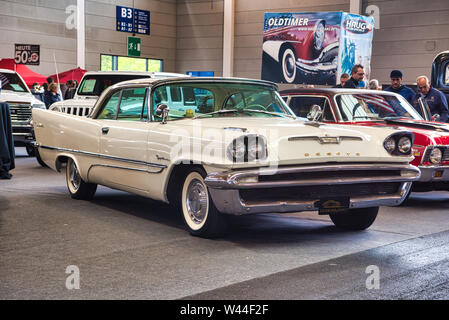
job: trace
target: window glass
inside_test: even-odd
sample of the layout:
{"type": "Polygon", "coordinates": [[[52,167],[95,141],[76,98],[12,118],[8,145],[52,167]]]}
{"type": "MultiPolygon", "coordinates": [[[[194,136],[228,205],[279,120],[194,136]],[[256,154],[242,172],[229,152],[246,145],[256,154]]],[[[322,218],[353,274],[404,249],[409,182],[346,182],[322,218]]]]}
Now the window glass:
{"type": "Polygon", "coordinates": [[[1,89],[6,90],[8,90],[18,92],[23,92],[28,91],[28,90],[25,83],[21,80],[17,74],[13,73],[8,73],[4,72],[6,73],[0,73],[1,89]]]}
{"type": "Polygon", "coordinates": [[[79,88],[77,94],[82,96],[85,95],[91,95],[100,96],[103,91],[107,88],[119,82],[136,79],[150,78],[150,75],[126,75],[120,74],[122,75],[104,74],[90,74],[92,75],[85,76],[82,81],[79,88]]]}
{"type": "Polygon", "coordinates": [[[303,96],[295,96],[290,99],[289,105],[292,111],[298,116],[303,118],[307,118],[307,116],[312,109],[313,106],[316,105],[320,106],[320,107],[323,112],[323,117],[318,120],[327,121],[331,121],[335,120],[330,106],[327,97],[303,96]]]}
{"type": "Polygon", "coordinates": [[[163,85],[154,89],[152,93],[152,121],[160,121],[161,117],[156,114],[156,110],[159,104],[165,104],[169,107],[168,120],[174,120],[186,118],[201,117],[282,117],[288,116],[293,117],[291,112],[274,88],[265,85],[255,84],[226,82],[220,83],[207,82],[203,83],[199,82],[190,83],[171,85],[163,85]]]}
{"type": "Polygon", "coordinates": [[[126,120],[137,121],[141,120],[142,113],[145,101],[146,94],[146,88],[131,88],[122,90],[122,95],[119,109],[117,119],[126,120]]]}
{"type": "Polygon", "coordinates": [[[341,94],[336,97],[337,106],[344,121],[360,121],[373,120],[385,118],[397,118],[401,117],[422,120],[422,118],[414,108],[401,96],[397,96],[377,94],[341,94]]]}
{"type": "Polygon", "coordinates": [[[121,91],[120,90],[116,92],[109,98],[109,99],[101,112],[98,116],[97,119],[115,119],[121,91]]]}
{"type": "Polygon", "coordinates": [[[178,102],[182,100],[181,93],[181,92],[180,88],[175,86],[171,86],[170,89],[171,100],[175,102],[178,102]]]}

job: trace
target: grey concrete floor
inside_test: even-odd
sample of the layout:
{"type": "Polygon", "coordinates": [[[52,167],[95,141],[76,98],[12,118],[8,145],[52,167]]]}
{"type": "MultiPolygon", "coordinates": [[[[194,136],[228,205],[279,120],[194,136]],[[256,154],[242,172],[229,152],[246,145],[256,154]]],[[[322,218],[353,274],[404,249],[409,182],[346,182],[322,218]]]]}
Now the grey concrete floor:
{"type": "Polygon", "coordinates": [[[101,187],[92,202],[71,200],[66,190],[64,174],[40,167],[34,158],[26,157],[24,148],[17,148],[17,158],[12,180],[0,180],[0,299],[179,299],[183,298],[220,299],[237,299],[378,298],[390,299],[403,298],[449,298],[447,280],[449,229],[449,192],[413,193],[408,205],[400,207],[383,207],[374,225],[364,232],[342,232],[335,228],[328,218],[313,212],[283,215],[267,214],[233,219],[233,231],[224,238],[213,240],[192,237],[183,229],[181,217],[163,204],[141,197],[101,187]],[[381,289],[368,292],[364,284],[367,276],[365,270],[368,265],[379,265],[381,276],[388,276],[388,286],[381,281],[381,289]],[[80,269],[80,290],[66,289],[66,268],[74,264],[80,269]],[[423,283],[428,287],[439,288],[434,295],[422,291],[423,283]]]}

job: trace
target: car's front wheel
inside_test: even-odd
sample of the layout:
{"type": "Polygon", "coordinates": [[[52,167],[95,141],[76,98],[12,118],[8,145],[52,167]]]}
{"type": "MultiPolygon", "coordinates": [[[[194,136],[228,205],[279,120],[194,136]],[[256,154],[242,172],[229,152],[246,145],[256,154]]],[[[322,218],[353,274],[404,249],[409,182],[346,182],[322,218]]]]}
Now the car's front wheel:
{"type": "Polygon", "coordinates": [[[204,181],[206,175],[205,171],[199,168],[196,168],[188,173],[185,178],[182,186],[181,197],[181,206],[184,223],[187,229],[192,235],[209,238],[217,237],[224,234],[227,228],[226,218],[216,208],[209,194],[208,189],[204,181]]]}
{"type": "Polygon", "coordinates": [[[335,225],[340,228],[350,230],[362,230],[366,229],[371,226],[374,222],[376,218],[378,213],[379,207],[372,207],[368,208],[351,209],[347,211],[342,213],[338,213],[330,214],[330,218],[335,225]]]}
{"type": "Polygon", "coordinates": [[[97,188],[97,184],[90,183],[86,183],[80,176],[78,167],[73,159],[69,158],[67,163],[66,172],[66,179],[68,190],[70,194],[73,199],[82,200],[91,200],[95,193],[97,188]]]}

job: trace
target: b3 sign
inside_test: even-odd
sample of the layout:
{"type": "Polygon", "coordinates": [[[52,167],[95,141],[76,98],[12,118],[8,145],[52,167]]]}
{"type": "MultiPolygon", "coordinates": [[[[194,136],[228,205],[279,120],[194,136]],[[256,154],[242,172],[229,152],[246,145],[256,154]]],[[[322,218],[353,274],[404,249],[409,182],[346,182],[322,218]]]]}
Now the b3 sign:
{"type": "Polygon", "coordinates": [[[133,33],[143,34],[150,35],[150,11],[131,8],[129,7],[116,6],[116,30],[119,31],[133,33]]]}

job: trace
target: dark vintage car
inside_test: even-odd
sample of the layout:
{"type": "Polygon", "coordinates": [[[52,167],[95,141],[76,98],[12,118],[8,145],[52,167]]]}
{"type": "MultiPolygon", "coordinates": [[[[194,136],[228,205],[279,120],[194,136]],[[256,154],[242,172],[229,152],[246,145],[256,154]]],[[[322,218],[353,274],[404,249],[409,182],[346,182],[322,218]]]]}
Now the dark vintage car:
{"type": "MultiPolygon", "coordinates": [[[[449,190],[449,124],[424,120],[416,110],[401,96],[392,92],[354,89],[300,88],[298,89],[281,91],[281,95],[296,115],[302,117],[330,124],[335,123],[353,125],[403,128],[412,131],[415,136],[413,147],[413,153],[415,157],[411,164],[419,167],[421,171],[421,177],[418,181],[413,183],[412,191],[449,190]]],[[[401,145],[403,141],[387,141],[386,148],[399,149],[406,146],[401,145]]]]}
{"type": "Polygon", "coordinates": [[[435,58],[432,65],[431,80],[431,86],[441,91],[445,94],[448,101],[449,101],[449,51],[445,51],[438,54],[435,58]]]}
{"type": "Polygon", "coordinates": [[[309,19],[306,26],[290,26],[274,29],[269,31],[264,34],[263,43],[263,52],[279,63],[279,66],[284,83],[294,83],[300,71],[305,76],[317,78],[328,77],[330,83],[335,83],[335,78],[330,80],[332,76],[335,76],[335,71],[337,66],[338,48],[339,44],[338,39],[339,25],[328,25],[324,19],[309,19]]]}

